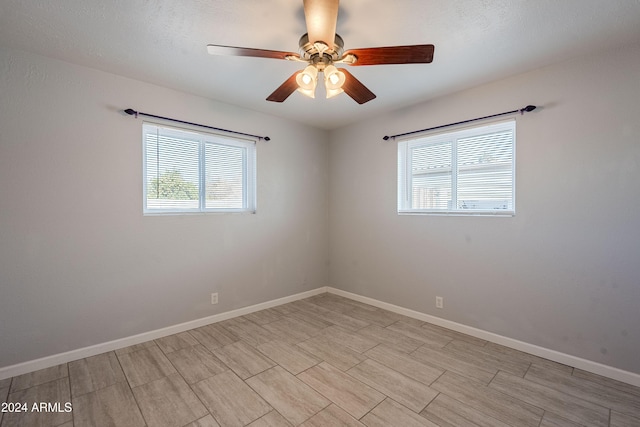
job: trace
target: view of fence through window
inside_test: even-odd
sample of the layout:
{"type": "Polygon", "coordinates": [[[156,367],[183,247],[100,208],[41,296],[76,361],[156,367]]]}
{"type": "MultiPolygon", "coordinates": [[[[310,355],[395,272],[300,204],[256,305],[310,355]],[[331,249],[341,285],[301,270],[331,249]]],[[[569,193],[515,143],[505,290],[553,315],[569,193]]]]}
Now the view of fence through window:
{"type": "Polygon", "coordinates": [[[472,128],[418,138],[400,142],[398,146],[398,212],[430,213],[512,213],[514,209],[514,170],[515,122],[510,121],[491,125],[476,126],[472,128]]]}

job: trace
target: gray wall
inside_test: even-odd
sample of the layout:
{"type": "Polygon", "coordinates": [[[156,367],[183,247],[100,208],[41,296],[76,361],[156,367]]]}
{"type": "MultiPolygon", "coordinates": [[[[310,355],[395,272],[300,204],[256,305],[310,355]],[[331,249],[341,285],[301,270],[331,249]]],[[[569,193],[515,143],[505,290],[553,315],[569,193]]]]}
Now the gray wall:
{"type": "Polygon", "coordinates": [[[129,79],[25,53],[0,48],[0,367],[125,337],[325,286],[328,278],[328,229],[327,192],[328,148],[326,132],[312,129],[295,123],[129,79]],[[258,142],[258,213],[254,215],[193,215],[142,217],[142,163],[141,122],[117,111],[129,107],[146,112],[272,137],[271,143],[258,142]],[[220,305],[210,305],[210,292],[219,291],[220,305]]]}
{"type": "Polygon", "coordinates": [[[332,286],[509,337],[640,374],[640,134],[640,50],[638,46],[568,61],[375,118],[332,132],[330,154],[330,282],[332,286]],[[396,212],[396,142],[381,140],[384,135],[415,130],[523,107],[530,103],[542,108],[517,118],[516,217],[503,217],[398,216],[396,212]],[[445,297],[445,309],[435,310],[435,296],[445,297]]]}
{"type": "Polygon", "coordinates": [[[299,124],[171,90],[26,53],[0,49],[0,335],[0,367],[137,334],[328,285],[640,374],[640,242],[640,147],[639,141],[640,50],[637,46],[559,64],[375,118],[327,134],[299,124]],[[530,103],[540,105],[539,111],[517,118],[517,215],[511,218],[400,216],[396,215],[396,143],[381,141],[381,136],[517,108],[530,103]],[[148,217],[142,216],[141,153],[141,122],[117,112],[127,107],[272,137],[272,142],[258,144],[258,215],[208,215],[148,217]],[[220,305],[209,305],[209,293],[220,292],[220,305]],[[435,310],[435,295],[445,297],[445,309],[435,310]]]}

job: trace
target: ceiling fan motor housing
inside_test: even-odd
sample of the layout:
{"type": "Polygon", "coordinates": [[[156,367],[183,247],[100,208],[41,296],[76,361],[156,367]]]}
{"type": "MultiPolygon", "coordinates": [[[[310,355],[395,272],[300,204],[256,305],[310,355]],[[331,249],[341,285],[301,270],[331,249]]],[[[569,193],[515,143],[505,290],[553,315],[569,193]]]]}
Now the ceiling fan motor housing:
{"type": "Polygon", "coordinates": [[[340,61],[342,58],[344,43],[343,39],[336,33],[333,46],[328,46],[323,43],[311,43],[306,32],[300,39],[299,43],[300,53],[300,58],[316,66],[321,71],[327,66],[332,64],[333,62],[340,61]]]}

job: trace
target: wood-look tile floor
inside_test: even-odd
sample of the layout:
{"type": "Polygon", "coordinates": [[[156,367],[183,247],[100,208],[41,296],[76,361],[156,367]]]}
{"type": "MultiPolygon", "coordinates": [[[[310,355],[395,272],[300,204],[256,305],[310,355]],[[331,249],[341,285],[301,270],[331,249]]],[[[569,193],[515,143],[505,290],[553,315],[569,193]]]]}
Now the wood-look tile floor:
{"type": "Polygon", "coordinates": [[[27,413],[1,413],[0,427],[17,426],[193,426],[402,426],[527,426],[538,427],[587,426],[640,427],[640,388],[619,382],[331,294],[324,294],[130,347],[0,381],[0,402],[27,404],[27,413]],[[59,403],[60,412],[32,411],[33,402],[59,403]],[[71,403],[71,412],[64,412],[66,402],[71,403]]]}

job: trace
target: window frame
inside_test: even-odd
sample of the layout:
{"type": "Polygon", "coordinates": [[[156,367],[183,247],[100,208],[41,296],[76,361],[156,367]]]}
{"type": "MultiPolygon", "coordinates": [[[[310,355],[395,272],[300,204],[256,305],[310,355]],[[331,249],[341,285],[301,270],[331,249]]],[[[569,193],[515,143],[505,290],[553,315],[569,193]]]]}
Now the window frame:
{"type": "Polygon", "coordinates": [[[257,170],[256,166],[257,148],[257,139],[239,137],[223,133],[206,132],[201,130],[188,127],[179,127],[151,121],[143,121],[142,130],[142,153],[143,215],[147,216],[164,215],[222,214],[227,213],[256,213],[257,199],[257,170]],[[146,136],[150,127],[166,130],[168,134],[183,135],[190,140],[197,140],[198,146],[198,206],[194,208],[149,208],[147,189],[149,180],[147,173],[148,160],[147,155],[148,148],[146,136]],[[207,208],[206,187],[207,170],[206,149],[208,145],[239,148],[243,150],[242,157],[242,208],[207,208]]]}
{"type": "Polygon", "coordinates": [[[515,216],[516,208],[516,119],[510,119],[483,123],[471,126],[458,127],[451,130],[431,132],[404,138],[398,140],[397,173],[397,214],[402,215],[434,215],[457,216],[515,216]],[[512,134],[511,145],[511,207],[506,209],[459,209],[457,200],[459,168],[457,163],[459,158],[458,140],[471,137],[479,137],[506,130],[510,130],[512,134]],[[412,150],[419,147],[432,146],[451,142],[450,174],[451,178],[451,194],[450,207],[443,209],[432,208],[428,209],[413,208],[412,203],[413,191],[412,150]]]}

